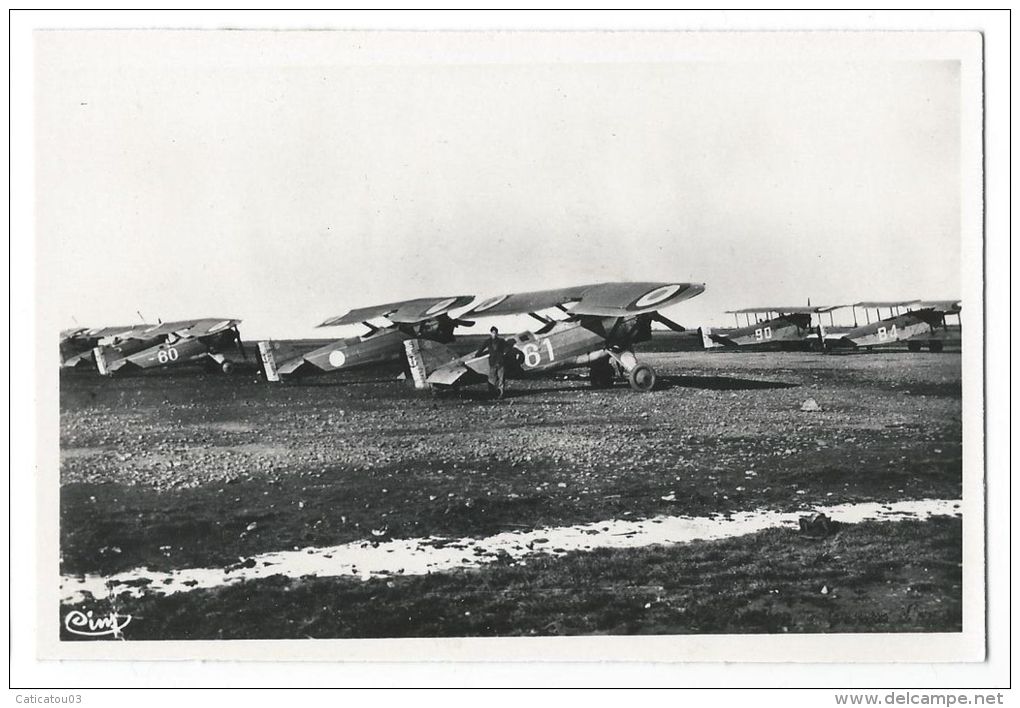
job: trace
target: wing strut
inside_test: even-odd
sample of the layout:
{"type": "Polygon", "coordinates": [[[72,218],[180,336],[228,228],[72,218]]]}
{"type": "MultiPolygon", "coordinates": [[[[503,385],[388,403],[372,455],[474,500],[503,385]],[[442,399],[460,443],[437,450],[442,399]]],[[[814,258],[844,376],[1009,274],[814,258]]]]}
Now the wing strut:
{"type": "Polygon", "coordinates": [[[684,332],[688,329],[678,324],[661,314],[661,312],[656,312],[652,314],[652,320],[659,322],[675,332],[684,332]]]}

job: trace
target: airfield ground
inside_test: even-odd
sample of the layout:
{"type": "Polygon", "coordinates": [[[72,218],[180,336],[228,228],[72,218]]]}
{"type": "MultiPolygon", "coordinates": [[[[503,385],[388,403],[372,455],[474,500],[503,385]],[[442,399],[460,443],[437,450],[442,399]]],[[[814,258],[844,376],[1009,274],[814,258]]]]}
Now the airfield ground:
{"type": "MultiPolygon", "coordinates": [[[[961,497],[961,378],[959,353],[892,352],[839,356],[799,353],[646,352],[643,357],[659,371],[660,389],[646,395],[621,385],[607,391],[590,390],[582,374],[512,384],[506,401],[485,401],[484,388],[435,398],[378,374],[271,387],[249,375],[178,374],[111,379],[75,372],[61,378],[61,573],[112,574],[144,566],[154,570],[228,566],[265,552],[412,537],[481,537],[504,531],[659,515],[722,516],[755,509],[808,512],[820,505],[961,497]],[[810,397],[822,410],[800,410],[810,397]]],[[[589,633],[959,631],[961,624],[961,521],[950,518],[846,526],[830,538],[810,539],[789,528],[674,546],[577,552],[418,577],[264,579],[161,597],[121,598],[118,609],[136,617],[124,634],[130,639],[157,638],[531,635],[589,633]]],[[[102,611],[94,600],[79,607],[102,611]]]]}

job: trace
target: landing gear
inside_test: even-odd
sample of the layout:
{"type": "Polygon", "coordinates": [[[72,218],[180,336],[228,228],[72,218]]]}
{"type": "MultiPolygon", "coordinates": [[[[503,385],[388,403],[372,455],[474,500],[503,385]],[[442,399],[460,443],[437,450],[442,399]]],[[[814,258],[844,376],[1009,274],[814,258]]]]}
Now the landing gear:
{"type": "Polygon", "coordinates": [[[654,369],[650,366],[646,364],[638,364],[628,372],[628,380],[630,385],[633,390],[641,392],[646,392],[650,391],[654,388],[656,381],[656,375],[654,369]]]}
{"type": "Polygon", "coordinates": [[[943,351],[943,342],[940,340],[931,340],[928,344],[929,351],[933,353],[938,353],[943,351]]]}
{"type": "Polygon", "coordinates": [[[221,365],[221,369],[224,374],[229,374],[233,373],[234,369],[234,364],[229,361],[224,361],[221,365]]]}
{"type": "Polygon", "coordinates": [[[594,388],[599,389],[612,387],[615,376],[614,368],[609,358],[604,358],[592,362],[589,367],[589,375],[590,385],[594,388]]]}

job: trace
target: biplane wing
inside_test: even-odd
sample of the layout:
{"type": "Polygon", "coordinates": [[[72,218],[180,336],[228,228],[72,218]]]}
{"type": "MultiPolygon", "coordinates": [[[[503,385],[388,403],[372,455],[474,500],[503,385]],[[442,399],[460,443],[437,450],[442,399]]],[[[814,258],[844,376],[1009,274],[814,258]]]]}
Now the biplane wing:
{"type": "Polygon", "coordinates": [[[593,285],[583,285],[564,288],[498,295],[483,300],[464,313],[462,317],[468,318],[475,316],[485,317],[535,313],[552,307],[563,306],[578,302],[586,291],[597,286],[593,285]]]}
{"type": "Polygon", "coordinates": [[[628,283],[606,283],[594,286],[585,291],[580,301],[570,309],[571,314],[604,317],[622,317],[653,312],[698,295],[705,290],[705,284],[695,283],[626,282],[628,283]]]}
{"type": "Polygon", "coordinates": [[[962,311],[962,304],[960,300],[937,300],[933,301],[919,301],[913,304],[918,309],[929,309],[948,314],[956,314],[962,311]]]}
{"type": "Polygon", "coordinates": [[[704,284],[639,282],[609,282],[549,290],[501,295],[484,300],[463,314],[466,318],[535,313],[553,307],[560,307],[571,315],[583,315],[603,317],[623,317],[656,311],[679,301],[693,297],[704,291],[704,284]]]}
{"type": "Polygon", "coordinates": [[[915,305],[921,301],[917,299],[909,299],[911,300],[888,301],[864,301],[855,303],[851,306],[871,309],[885,308],[908,307],[915,305]]]}
{"type": "Polygon", "coordinates": [[[135,329],[126,334],[118,335],[122,338],[135,338],[148,339],[170,335],[175,335],[181,338],[191,337],[196,338],[215,334],[236,326],[240,324],[241,320],[224,318],[203,318],[199,319],[161,323],[144,329],[135,329]]]}
{"type": "Polygon", "coordinates": [[[742,314],[777,313],[781,315],[788,314],[818,314],[830,312],[845,306],[838,305],[834,306],[792,306],[788,307],[770,306],[751,307],[726,311],[727,314],[742,314]]]}
{"type": "Polygon", "coordinates": [[[322,327],[355,324],[382,317],[398,324],[415,324],[436,318],[454,309],[465,306],[473,300],[473,296],[454,296],[414,299],[361,308],[352,309],[346,314],[327,319],[318,326],[322,327]]]}

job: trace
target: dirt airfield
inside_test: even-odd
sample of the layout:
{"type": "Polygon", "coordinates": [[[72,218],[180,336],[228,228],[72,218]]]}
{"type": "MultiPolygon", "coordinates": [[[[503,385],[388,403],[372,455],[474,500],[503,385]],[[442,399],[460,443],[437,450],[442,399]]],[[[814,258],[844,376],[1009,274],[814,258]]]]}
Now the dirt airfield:
{"type": "MultiPolygon", "coordinates": [[[[590,390],[583,370],[540,380],[512,381],[505,401],[488,401],[482,386],[433,398],[381,371],[274,386],[246,374],[166,373],[111,379],[74,371],[61,377],[60,569],[63,576],[107,576],[139,568],[162,571],[247,565],[259,554],[346,544],[378,545],[396,538],[464,539],[575,524],[672,516],[729,518],[755,509],[805,513],[839,504],[961,498],[961,376],[959,352],[861,354],[672,352],[668,335],[638,353],[659,372],[659,389],[639,395],[620,382],[611,390],[590,390]],[[801,410],[812,398],[821,410],[801,410]]],[[[538,548],[529,558],[425,575],[378,573],[366,578],[273,577],[167,595],[146,591],[67,602],[60,608],[131,613],[127,639],[542,635],[723,632],[960,631],[961,621],[961,520],[958,516],[845,525],[821,539],[784,527],[721,540],[558,553],[538,548]]]]}

